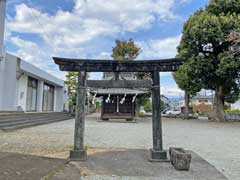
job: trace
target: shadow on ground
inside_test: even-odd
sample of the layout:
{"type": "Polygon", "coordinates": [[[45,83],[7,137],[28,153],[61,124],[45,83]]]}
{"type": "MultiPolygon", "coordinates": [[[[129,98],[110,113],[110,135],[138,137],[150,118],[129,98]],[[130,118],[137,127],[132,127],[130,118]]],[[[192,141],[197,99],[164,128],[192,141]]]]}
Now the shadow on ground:
{"type": "Polygon", "coordinates": [[[111,150],[104,150],[90,154],[88,160],[84,162],[70,162],[81,170],[82,174],[89,177],[85,179],[91,179],[91,177],[102,175],[110,177],[137,177],[143,179],[149,179],[151,178],[156,179],[173,180],[177,179],[192,180],[226,180],[226,178],[211,165],[206,161],[196,154],[191,151],[192,157],[192,162],[191,166],[190,171],[177,171],[172,167],[170,163],[152,163],[148,161],[148,151],[146,150],[133,149],[111,150]]]}
{"type": "Polygon", "coordinates": [[[87,161],[81,162],[73,162],[67,163],[67,160],[61,159],[40,157],[34,156],[0,152],[0,179],[3,180],[73,180],[84,180],[86,179],[91,180],[100,179],[109,180],[128,179],[134,180],[140,179],[153,180],[157,179],[172,180],[225,180],[227,179],[210,164],[195,153],[191,152],[192,156],[192,162],[190,171],[177,171],[172,167],[170,163],[152,163],[148,161],[148,150],[132,149],[93,149],[88,150],[89,155],[87,161]]]}
{"type": "Polygon", "coordinates": [[[62,159],[49,158],[33,156],[29,155],[25,155],[13,153],[1,152],[0,155],[0,179],[3,180],[39,180],[46,175],[47,175],[64,167],[67,161],[62,159]]]}

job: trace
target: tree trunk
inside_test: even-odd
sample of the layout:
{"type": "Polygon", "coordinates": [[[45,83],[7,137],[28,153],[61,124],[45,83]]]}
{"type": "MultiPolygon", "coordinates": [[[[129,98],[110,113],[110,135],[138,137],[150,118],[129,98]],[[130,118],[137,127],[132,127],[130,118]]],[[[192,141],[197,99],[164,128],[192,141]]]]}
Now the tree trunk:
{"type": "Polygon", "coordinates": [[[221,86],[217,87],[215,92],[214,107],[213,121],[219,122],[223,122],[225,121],[224,110],[224,99],[223,88],[224,87],[221,86]]]}
{"type": "Polygon", "coordinates": [[[184,119],[188,119],[189,117],[189,94],[185,91],[184,99],[185,103],[184,112],[184,119]]]}

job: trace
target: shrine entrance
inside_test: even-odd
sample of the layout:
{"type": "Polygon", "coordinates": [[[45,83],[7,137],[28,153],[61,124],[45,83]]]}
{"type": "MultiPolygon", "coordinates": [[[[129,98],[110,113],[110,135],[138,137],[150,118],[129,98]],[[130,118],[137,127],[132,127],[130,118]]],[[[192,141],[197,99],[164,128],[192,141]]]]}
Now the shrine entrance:
{"type": "Polygon", "coordinates": [[[105,121],[112,119],[124,119],[128,121],[134,120],[136,113],[136,99],[144,95],[149,93],[151,85],[151,80],[145,81],[136,81],[137,77],[135,73],[131,72],[118,73],[104,72],[103,75],[103,80],[99,81],[87,81],[87,86],[89,89],[89,93],[93,95],[95,101],[96,97],[102,97],[101,119],[105,121]],[[142,83],[143,88],[137,88],[132,84],[133,87],[126,87],[126,84],[135,82],[142,83]]]}
{"type": "Polygon", "coordinates": [[[60,70],[65,71],[70,71],[79,72],[78,80],[77,95],[77,102],[75,123],[74,144],[74,149],[70,153],[70,160],[87,160],[87,151],[84,146],[85,113],[85,109],[87,86],[93,87],[118,88],[151,88],[152,92],[152,127],[153,147],[150,151],[149,161],[167,161],[167,152],[163,150],[162,135],[162,125],[160,107],[160,79],[159,72],[171,72],[176,71],[179,66],[181,65],[181,61],[177,59],[151,60],[131,61],[98,60],[82,59],[71,59],[55,57],[53,58],[55,63],[59,65],[60,70]],[[97,80],[87,81],[86,78],[86,72],[150,72],[152,75],[152,81],[148,80],[107,80],[95,81],[97,80]]]}

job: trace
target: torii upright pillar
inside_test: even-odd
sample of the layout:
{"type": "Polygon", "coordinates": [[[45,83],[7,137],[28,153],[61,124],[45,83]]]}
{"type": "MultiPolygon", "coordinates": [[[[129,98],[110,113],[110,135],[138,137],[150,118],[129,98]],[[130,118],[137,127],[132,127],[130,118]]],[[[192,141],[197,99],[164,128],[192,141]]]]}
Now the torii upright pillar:
{"type": "Polygon", "coordinates": [[[155,72],[152,72],[153,87],[152,88],[152,125],[153,143],[153,147],[154,148],[150,149],[150,161],[166,161],[167,159],[167,152],[163,150],[162,137],[162,125],[160,108],[160,104],[161,100],[160,95],[160,82],[159,73],[158,71],[154,71],[155,72]]]}
{"type": "Polygon", "coordinates": [[[83,161],[87,159],[87,151],[84,146],[84,139],[85,119],[85,115],[86,95],[86,73],[85,71],[81,71],[78,73],[78,77],[77,96],[76,114],[75,117],[75,124],[74,143],[74,149],[70,151],[70,159],[72,160],[79,161],[83,161]]]}

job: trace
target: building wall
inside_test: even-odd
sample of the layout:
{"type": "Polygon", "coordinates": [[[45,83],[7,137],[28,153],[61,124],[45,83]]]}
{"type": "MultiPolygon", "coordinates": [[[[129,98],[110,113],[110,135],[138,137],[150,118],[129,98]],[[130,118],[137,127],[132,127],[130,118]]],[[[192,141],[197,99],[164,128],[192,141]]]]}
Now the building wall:
{"type": "MultiPolygon", "coordinates": [[[[27,101],[27,92],[28,76],[24,74],[23,74],[19,80],[18,81],[18,86],[19,84],[18,91],[18,104],[17,102],[18,109],[20,109],[24,111],[26,111],[27,101]]],[[[66,101],[66,97],[64,93],[64,88],[62,87],[55,86],[54,95],[54,111],[57,112],[62,112],[63,110],[64,104],[66,101]]],[[[37,112],[42,112],[43,110],[43,93],[44,81],[39,79],[36,80],[38,80],[37,91],[37,112]]]]}
{"type": "Polygon", "coordinates": [[[17,57],[6,53],[6,57],[0,62],[0,111],[26,111],[27,103],[27,93],[28,77],[34,78],[38,80],[37,89],[37,107],[36,105],[37,112],[42,112],[43,94],[43,86],[45,82],[55,87],[54,100],[54,111],[59,112],[64,111],[64,105],[67,99],[67,95],[65,89],[64,82],[30,64],[25,62],[17,57]]]}
{"type": "Polygon", "coordinates": [[[7,54],[6,54],[5,58],[1,63],[1,80],[0,78],[1,84],[0,94],[1,98],[0,111],[17,111],[17,100],[16,102],[17,96],[17,91],[16,93],[17,85],[17,72],[18,58],[14,56],[7,54]]]}
{"type": "Polygon", "coordinates": [[[4,80],[5,79],[4,72],[5,62],[5,58],[1,58],[0,61],[0,112],[2,109],[2,100],[3,94],[4,80]]]}
{"type": "Polygon", "coordinates": [[[64,102],[64,98],[63,93],[64,95],[64,89],[61,87],[57,87],[56,85],[54,92],[54,111],[59,112],[63,111],[64,102]]]}
{"type": "Polygon", "coordinates": [[[233,104],[231,105],[231,109],[235,110],[240,109],[240,100],[237,101],[233,104]]]}
{"type": "Polygon", "coordinates": [[[213,108],[212,110],[212,105],[204,104],[201,104],[197,105],[193,105],[193,112],[198,113],[208,113],[212,112],[213,108]]]}
{"type": "Polygon", "coordinates": [[[201,104],[208,105],[212,105],[212,104],[211,100],[207,99],[193,99],[192,102],[193,105],[203,105],[201,104]]]}

